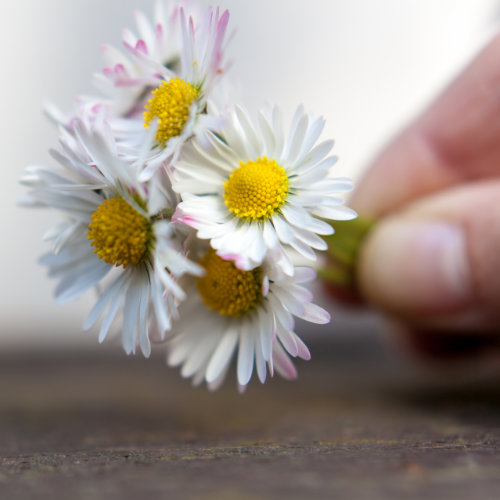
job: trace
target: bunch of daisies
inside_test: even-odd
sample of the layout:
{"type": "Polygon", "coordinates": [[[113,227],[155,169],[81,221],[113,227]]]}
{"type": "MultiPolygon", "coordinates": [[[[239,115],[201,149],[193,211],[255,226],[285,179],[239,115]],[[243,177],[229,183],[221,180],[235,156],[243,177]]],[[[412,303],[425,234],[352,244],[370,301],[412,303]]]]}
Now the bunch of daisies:
{"type": "Polygon", "coordinates": [[[65,303],[94,288],[98,296],[85,321],[84,329],[98,328],[99,343],[110,335],[120,336],[123,348],[129,355],[139,350],[148,358],[154,342],[166,345],[168,365],[181,367],[181,374],[214,389],[222,383],[235,357],[238,384],[243,390],[255,372],[262,383],[275,371],[287,378],[297,377],[292,358],[310,359],[310,352],[294,330],[295,317],[320,324],[329,322],[329,313],[313,303],[312,295],[305,285],[315,279],[314,269],[296,264],[316,260],[316,251],[327,249],[323,236],[334,233],[327,220],[347,220],[356,217],[334,194],[351,190],[351,180],[330,176],[335,157],[329,156],[333,141],[318,142],[325,121],[298,108],[289,127],[285,127],[279,107],[267,106],[253,114],[227,102],[226,81],[229,12],[211,9],[202,14],[195,6],[157,2],[153,23],[141,13],[136,13],[138,35],[125,29],[122,50],[106,45],[103,50],[107,65],[95,79],[100,96],[78,98],[75,114],[67,115],[50,106],[47,111],[59,128],[58,148],[51,151],[55,164],[51,167],[28,167],[22,182],[30,188],[24,203],[37,207],[49,207],[62,212],[62,221],[45,234],[53,249],[40,260],[58,281],[55,293],[58,302],[65,303]]]}

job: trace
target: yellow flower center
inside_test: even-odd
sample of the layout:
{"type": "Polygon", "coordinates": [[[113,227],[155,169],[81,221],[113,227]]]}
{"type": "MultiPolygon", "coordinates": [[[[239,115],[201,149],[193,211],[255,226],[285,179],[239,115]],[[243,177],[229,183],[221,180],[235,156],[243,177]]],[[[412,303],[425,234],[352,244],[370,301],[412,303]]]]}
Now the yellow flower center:
{"type": "Polygon", "coordinates": [[[262,280],[260,268],[250,271],[244,271],[237,268],[233,262],[224,260],[213,251],[209,251],[199,262],[205,270],[205,275],[198,279],[197,286],[203,301],[208,308],[222,315],[240,318],[255,309],[262,299],[262,280]]]}
{"type": "Polygon", "coordinates": [[[108,264],[126,267],[130,265],[135,265],[145,258],[153,239],[151,222],[130,205],[125,199],[119,197],[105,200],[91,216],[91,223],[89,224],[88,237],[95,253],[108,264]]]}
{"type": "Polygon", "coordinates": [[[153,96],[148,102],[145,107],[144,118],[144,125],[147,129],[153,119],[158,119],[158,130],[155,137],[156,140],[164,145],[172,138],[180,135],[189,117],[189,110],[192,103],[199,96],[199,90],[191,84],[182,79],[177,78],[173,78],[169,81],[164,81],[157,89],[153,91],[153,96]]]}
{"type": "Polygon", "coordinates": [[[241,162],[239,167],[233,171],[229,178],[224,184],[225,190],[224,194],[225,204],[234,215],[247,221],[266,220],[279,211],[285,202],[288,193],[289,183],[285,170],[274,160],[269,160],[265,157],[255,161],[241,162]]]}

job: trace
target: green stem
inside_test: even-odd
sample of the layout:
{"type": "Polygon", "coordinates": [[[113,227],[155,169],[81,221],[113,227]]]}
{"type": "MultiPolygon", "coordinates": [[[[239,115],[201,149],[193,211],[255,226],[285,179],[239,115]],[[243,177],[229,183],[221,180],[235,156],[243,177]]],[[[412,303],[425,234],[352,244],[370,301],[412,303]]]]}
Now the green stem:
{"type": "Polygon", "coordinates": [[[362,243],[374,224],[373,220],[363,217],[359,217],[350,221],[328,221],[335,229],[335,234],[323,237],[328,245],[327,254],[328,260],[325,268],[321,269],[318,273],[321,278],[332,284],[352,289],[356,289],[356,278],[358,257],[360,248],[362,243]]]}
{"type": "Polygon", "coordinates": [[[166,209],[163,209],[159,212],[151,216],[151,221],[152,223],[164,220],[170,220],[174,214],[174,210],[165,208],[166,209]]]}

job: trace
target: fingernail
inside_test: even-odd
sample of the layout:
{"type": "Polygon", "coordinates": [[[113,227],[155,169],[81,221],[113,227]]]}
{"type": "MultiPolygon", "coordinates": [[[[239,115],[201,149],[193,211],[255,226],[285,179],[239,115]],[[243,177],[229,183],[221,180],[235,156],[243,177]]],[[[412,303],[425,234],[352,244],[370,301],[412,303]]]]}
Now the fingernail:
{"type": "Polygon", "coordinates": [[[382,223],[371,234],[362,250],[360,276],[362,289],[368,294],[370,299],[395,311],[447,312],[466,305],[471,295],[471,283],[465,235],[461,227],[447,222],[421,221],[392,219],[382,223]]]}

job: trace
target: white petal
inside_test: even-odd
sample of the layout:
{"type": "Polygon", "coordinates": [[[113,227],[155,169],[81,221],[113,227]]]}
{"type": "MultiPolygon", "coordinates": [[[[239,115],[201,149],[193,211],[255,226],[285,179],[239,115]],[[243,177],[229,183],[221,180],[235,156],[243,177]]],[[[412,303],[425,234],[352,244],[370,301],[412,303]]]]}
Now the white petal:
{"type": "Polygon", "coordinates": [[[223,336],[211,358],[208,365],[205,376],[206,381],[210,384],[215,382],[218,378],[227,368],[234,353],[238,340],[238,336],[237,332],[233,330],[228,330],[223,336]]]}
{"type": "Polygon", "coordinates": [[[257,324],[259,327],[259,331],[260,343],[264,360],[267,361],[271,358],[272,346],[275,334],[275,328],[274,311],[267,311],[262,308],[258,309],[258,320],[257,324]]]}
{"type": "Polygon", "coordinates": [[[123,291],[119,290],[116,290],[111,302],[109,308],[104,317],[101,326],[98,339],[99,343],[102,343],[105,339],[110,328],[117,314],[123,299],[124,295],[123,291]]]}
{"type": "Polygon", "coordinates": [[[317,234],[322,235],[330,235],[334,233],[334,230],[332,226],[326,222],[323,221],[315,218],[311,218],[307,227],[312,231],[317,234]]]}
{"type": "Polygon", "coordinates": [[[342,193],[351,191],[353,188],[353,183],[351,179],[345,178],[327,178],[315,183],[309,185],[310,190],[319,189],[323,191],[331,193],[342,193]]]}
{"type": "Polygon", "coordinates": [[[246,141],[246,149],[250,157],[255,159],[258,157],[262,156],[262,145],[260,140],[258,139],[253,126],[249,119],[247,114],[240,106],[236,106],[235,109],[236,115],[241,125],[246,141]]]}
{"type": "Polygon", "coordinates": [[[297,267],[295,271],[295,282],[298,283],[305,283],[313,281],[316,278],[317,274],[315,270],[309,267],[297,267]]]}
{"type": "Polygon", "coordinates": [[[298,348],[298,357],[304,360],[308,361],[311,359],[311,355],[309,350],[303,341],[296,335],[295,334],[295,338],[298,348]]]}
{"type": "Polygon", "coordinates": [[[301,302],[301,300],[288,293],[286,289],[282,288],[279,289],[275,286],[274,292],[278,300],[282,302],[284,307],[291,313],[296,316],[301,317],[305,314],[305,304],[301,302]]]}
{"type": "Polygon", "coordinates": [[[89,330],[93,326],[104,311],[112,299],[116,296],[119,289],[123,284],[124,278],[125,280],[127,274],[123,273],[115,280],[99,298],[88,315],[84,323],[83,328],[85,330],[89,330]]]}
{"type": "Polygon", "coordinates": [[[298,354],[298,348],[297,343],[295,340],[295,335],[291,332],[279,326],[277,330],[277,334],[280,341],[285,349],[291,356],[296,357],[298,354]]]}
{"type": "Polygon", "coordinates": [[[334,143],[333,141],[324,141],[312,149],[303,161],[302,164],[294,169],[295,173],[300,175],[301,173],[306,171],[320,162],[327,156],[333,147],[334,143]]]}
{"type": "Polygon", "coordinates": [[[175,337],[170,341],[168,354],[167,358],[167,362],[169,366],[177,366],[183,363],[192,349],[196,345],[197,341],[197,335],[192,335],[180,333],[179,336],[175,337]]]}
{"type": "Polygon", "coordinates": [[[56,302],[62,304],[70,301],[80,296],[86,291],[96,285],[110,270],[111,266],[104,264],[100,261],[85,270],[83,268],[80,275],[76,277],[72,274],[68,275],[60,281],[56,289],[55,294],[56,302]]]}
{"type": "Polygon", "coordinates": [[[222,384],[225,378],[230,367],[230,366],[229,362],[216,380],[212,382],[207,384],[208,389],[211,391],[216,391],[222,384]]]}
{"type": "Polygon", "coordinates": [[[131,281],[129,284],[125,298],[122,340],[122,345],[126,353],[130,355],[135,352],[136,333],[138,312],[140,301],[140,289],[131,281]]]}
{"type": "Polygon", "coordinates": [[[266,151],[270,158],[278,157],[276,150],[276,140],[271,126],[265,114],[261,111],[258,116],[259,124],[264,142],[264,146],[266,151]]]}
{"type": "Polygon", "coordinates": [[[302,162],[306,158],[307,158],[311,149],[319,138],[324,128],[325,122],[323,118],[310,118],[309,127],[303,142],[301,150],[297,155],[296,162],[302,162]]]}
{"type": "MultiPolygon", "coordinates": [[[[304,142],[306,138],[306,134],[309,127],[309,119],[307,115],[303,115],[298,122],[296,128],[292,132],[287,141],[288,146],[289,144],[288,150],[282,154],[291,162],[295,162],[300,159],[302,155],[304,142]]],[[[283,160],[286,158],[282,158],[283,160]]]]}
{"type": "Polygon", "coordinates": [[[317,257],[313,249],[308,245],[304,243],[297,239],[297,240],[294,241],[290,243],[291,247],[308,260],[315,261],[317,257]]]}
{"type": "Polygon", "coordinates": [[[282,212],[287,221],[291,224],[298,227],[308,227],[309,224],[312,218],[307,211],[302,208],[298,207],[288,204],[282,208],[282,212]]]}
{"type": "Polygon", "coordinates": [[[320,251],[327,250],[328,246],[325,240],[307,229],[295,228],[295,235],[301,242],[310,247],[320,251]]]}
{"type": "Polygon", "coordinates": [[[278,321],[285,329],[292,330],[294,329],[294,323],[293,316],[286,310],[284,308],[282,304],[272,292],[268,297],[272,308],[272,310],[278,321]]]}
{"type": "Polygon", "coordinates": [[[276,231],[279,240],[286,244],[288,244],[294,240],[293,232],[289,225],[282,216],[278,215],[274,215],[272,219],[274,227],[276,231]]]}
{"type": "Polygon", "coordinates": [[[249,333],[248,328],[248,324],[243,323],[241,327],[240,337],[237,366],[237,379],[239,384],[243,386],[247,385],[252,375],[254,362],[254,338],[249,333]]]}
{"type": "Polygon", "coordinates": [[[139,344],[144,357],[149,358],[151,354],[151,345],[148,330],[148,314],[150,295],[150,287],[146,276],[141,285],[140,301],[138,321],[139,335],[139,344]]]}
{"type": "Polygon", "coordinates": [[[255,363],[258,376],[259,379],[262,384],[265,383],[267,374],[266,366],[266,362],[262,354],[262,350],[259,344],[260,343],[256,337],[255,356],[255,363]]]}
{"type": "Polygon", "coordinates": [[[307,321],[318,324],[326,324],[330,322],[331,318],[330,314],[325,310],[319,306],[315,304],[311,303],[304,303],[304,314],[299,314],[293,313],[297,316],[307,321]]]}
{"type": "Polygon", "coordinates": [[[329,172],[334,159],[328,159],[304,172],[300,172],[294,179],[294,183],[298,188],[303,189],[325,179],[329,172]]]}
{"type": "Polygon", "coordinates": [[[318,207],[314,209],[312,213],[317,216],[329,219],[336,220],[345,221],[354,219],[357,217],[357,213],[349,207],[341,206],[336,207],[318,207]]]}
{"type": "Polygon", "coordinates": [[[214,349],[219,337],[219,332],[218,332],[208,330],[203,332],[203,335],[200,335],[197,343],[188,356],[181,370],[181,375],[186,378],[193,376],[209,359],[214,349]]]}
{"type": "Polygon", "coordinates": [[[279,374],[288,380],[292,380],[297,378],[297,371],[293,363],[288,356],[279,343],[275,343],[273,347],[273,357],[274,365],[279,374]]]}
{"type": "Polygon", "coordinates": [[[279,240],[277,236],[276,231],[273,225],[270,221],[265,221],[263,231],[262,233],[265,244],[267,248],[272,249],[279,245],[279,240]]]}
{"type": "Polygon", "coordinates": [[[283,150],[280,158],[280,162],[286,161],[291,156],[290,151],[293,146],[295,141],[299,140],[301,144],[303,139],[304,134],[307,129],[307,116],[304,115],[304,110],[301,104],[297,109],[293,117],[289,133],[283,150]],[[299,128],[300,132],[296,133],[299,128]]]}
{"type": "Polygon", "coordinates": [[[165,336],[165,332],[169,330],[171,326],[171,324],[167,308],[166,303],[163,299],[161,291],[161,286],[159,280],[157,276],[153,276],[151,279],[151,292],[155,314],[156,319],[158,327],[160,331],[161,339],[164,340],[165,336]]]}

